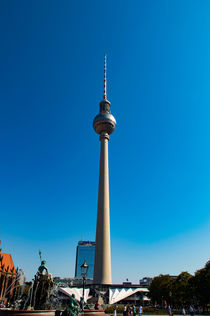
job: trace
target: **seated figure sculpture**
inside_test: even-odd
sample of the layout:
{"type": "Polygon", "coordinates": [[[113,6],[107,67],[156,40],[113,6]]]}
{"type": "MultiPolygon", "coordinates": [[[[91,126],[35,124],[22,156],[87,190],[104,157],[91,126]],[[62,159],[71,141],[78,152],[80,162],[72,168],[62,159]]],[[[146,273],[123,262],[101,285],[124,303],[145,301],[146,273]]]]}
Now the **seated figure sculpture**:
{"type": "Polygon", "coordinates": [[[80,311],[80,307],[79,304],[75,298],[75,296],[73,293],[70,299],[69,306],[67,309],[67,315],[70,316],[77,316],[80,311]]]}

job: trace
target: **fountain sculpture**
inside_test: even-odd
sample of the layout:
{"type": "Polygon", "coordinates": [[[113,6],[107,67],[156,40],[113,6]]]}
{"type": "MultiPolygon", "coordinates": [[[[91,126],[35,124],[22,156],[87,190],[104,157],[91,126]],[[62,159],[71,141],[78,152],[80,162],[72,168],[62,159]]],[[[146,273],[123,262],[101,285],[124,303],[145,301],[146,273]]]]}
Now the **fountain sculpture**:
{"type": "Polygon", "coordinates": [[[18,316],[32,315],[55,316],[55,310],[49,310],[52,308],[51,299],[53,292],[54,285],[52,275],[48,272],[48,268],[46,266],[46,261],[42,259],[40,250],[39,252],[41,263],[35,276],[31,283],[27,286],[25,286],[24,292],[21,298],[18,299],[19,305],[15,304],[16,309],[10,309],[0,310],[0,316],[13,316],[20,315],[18,316]]]}

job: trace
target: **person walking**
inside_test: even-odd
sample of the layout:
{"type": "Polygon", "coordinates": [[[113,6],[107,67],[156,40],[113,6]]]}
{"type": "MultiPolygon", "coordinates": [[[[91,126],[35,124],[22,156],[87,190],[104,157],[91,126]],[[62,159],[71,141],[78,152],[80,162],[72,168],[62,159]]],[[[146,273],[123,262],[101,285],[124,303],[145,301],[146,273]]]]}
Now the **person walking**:
{"type": "Polygon", "coordinates": [[[189,310],[190,315],[193,316],[194,316],[194,310],[193,306],[190,305],[189,310]]]}
{"type": "Polygon", "coordinates": [[[95,310],[99,310],[99,307],[100,305],[98,301],[96,301],[95,306],[95,310]]]}
{"type": "Polygon", "coordinates": [[[126,316],[126,311],[127,309],[125,304],[123,307],[123,316],[126,316]]]}
{"type": "Polygon", "coordinates": [[[114,316],[117,316],[117,306],[115,306],[114,312],[114,316]]]}
{"type": "Polygon", "coordinates": [[[130,316],[134,315],[133,314],[133,306],[130,306],[129,315],[130,316]]]}
{"type": "Polygon", "coordinates": [[[133,305],[133,316],[136,316],[136,307],[137,306],[133,305]]]}
{"type": "Polygon", "coordinates": [[[131,306],[127,305],[126,312],[126,316],[130,316],[130,307],[131,306]]]}
{"type": "Polygon", "coordinates": [[[140,304],[139,309],[139,316],[142,316],[143,310],[142,306],[140,304]]]}

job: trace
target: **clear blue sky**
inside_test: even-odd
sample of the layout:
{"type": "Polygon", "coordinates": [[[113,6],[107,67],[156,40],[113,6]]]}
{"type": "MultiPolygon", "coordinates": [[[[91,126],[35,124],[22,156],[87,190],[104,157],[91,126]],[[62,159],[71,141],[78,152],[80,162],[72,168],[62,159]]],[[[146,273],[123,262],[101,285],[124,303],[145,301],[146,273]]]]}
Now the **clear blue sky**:
{"type": "Polygon", "coordinates": [[[162,273],[176,274],[186,270],[192,273],[203,266],[209,258],[210,218],[210,123],[210,2],[189,0],[159,1],[138,0],[102,1],[95,0],[67,1],[0,1],[0,110],[0,235],[3,250],[12,254],[16,266],[22,267],[29,279],[33,277],[39,264],[38,249],[42,251],[53,276],[74,276],[76,245],[82,234],[84,240],[95,239],[99,161],[99,139],[92,127],[92,122],[99,109],[98,105],[103,96],[103,53],[107,53],[108,98],[118,125],[109,142],[112,264],[113,282],[120,282],[126,279],[136,282],[143,276],[152,276],[162,273]]]}

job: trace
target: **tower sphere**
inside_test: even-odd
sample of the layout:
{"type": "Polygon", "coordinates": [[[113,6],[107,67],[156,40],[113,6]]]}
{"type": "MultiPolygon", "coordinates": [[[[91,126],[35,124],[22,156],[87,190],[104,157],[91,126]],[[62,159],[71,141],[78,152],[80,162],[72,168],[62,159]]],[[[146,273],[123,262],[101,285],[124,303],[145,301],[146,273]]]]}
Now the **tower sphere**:
{"type": "Polygon", "coordinates": [[[112,134],[116,127],[116,121],[114,117],[110,112],[110,103],[108,100],[104,100],[100,102],[100,113],[95,117],[93,122],[93,126],[96,132],[96,133],[100,134],[103,132],[110,134],[108,135],[112,134]]]}

